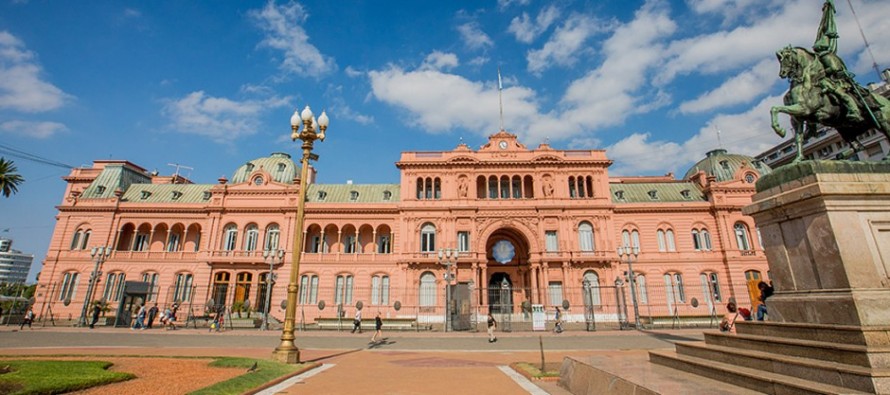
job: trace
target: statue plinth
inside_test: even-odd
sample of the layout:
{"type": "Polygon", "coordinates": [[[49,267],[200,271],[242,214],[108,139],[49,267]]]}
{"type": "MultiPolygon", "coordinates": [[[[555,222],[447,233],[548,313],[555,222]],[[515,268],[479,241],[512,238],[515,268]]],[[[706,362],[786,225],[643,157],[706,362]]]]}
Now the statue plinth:
{"type": "Polygon", "coordinates": [[[835,161],[805,161],[781,167],[758,181],[754,203],[742,211],[753,217],[759,228],[776,292],[767,302],[770,320],[787,323],[820,324],[851,326],[890,326],[890,211],[890,163],[874,163],[835,161]]]}

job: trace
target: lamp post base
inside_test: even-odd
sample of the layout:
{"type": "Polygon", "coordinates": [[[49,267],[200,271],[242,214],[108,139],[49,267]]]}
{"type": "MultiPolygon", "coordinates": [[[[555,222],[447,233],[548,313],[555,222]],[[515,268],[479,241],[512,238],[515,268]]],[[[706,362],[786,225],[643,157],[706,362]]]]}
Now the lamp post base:
{"type": "Polygon", "coordinates": [[[300,363],[300,353],[299,349],[295,347],[291,348],[281,348],[279,347],[274,350],[272,355],[272,359],[282,363],[291,364],[296,364],[300,363]]]}

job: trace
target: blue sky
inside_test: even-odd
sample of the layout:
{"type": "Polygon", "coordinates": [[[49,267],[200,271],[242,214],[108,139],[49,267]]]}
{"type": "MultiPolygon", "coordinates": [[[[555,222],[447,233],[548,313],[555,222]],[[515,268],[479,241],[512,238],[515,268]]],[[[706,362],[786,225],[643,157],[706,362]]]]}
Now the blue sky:
{"type": "MultiPolygon", "coordinates": [[[[626,0],[541,2],[528,0],[472,1],[362,1],[64,2],[7,0],[0,3],[0,145],[73,166],[86,166],[96,159],[124,159],[168,175],[173,162],[195,168],[182,172],[197,183],[211,183],[251,159],[279,151],[295,154],[297,146],[289,140],[289,120],[294,109],[308,104],[318,113],[325,108],[331,120],[326,141],[317,145],[319,183],[398,183],[396,162],[401,151],[453,149],[461,140],[477,149],[499,127],[497,69],[502,72],[505,127],[532,148],[547,138],[556,149],[606,148],[614,175],[681,174],[717,144],[718,128],[724,148],[752,156],[781,141],[768,129],[768,106],[779,104],[787,84],[778,78],[774,52],[788,44],[811,47],[819,21],[821,0],[626,0]]],[[[12,157],[26,181],[12,198],[0,198],[0,237],[15,238],[15,247],[44,260],[68,169],[12,157]]],[[[880,67],[890,67],[890,2],[883,0],[851,0],[880,67]]],[[[847,1],[837,1],[841,54],[862,83],[878,81],[847,1]]]]}

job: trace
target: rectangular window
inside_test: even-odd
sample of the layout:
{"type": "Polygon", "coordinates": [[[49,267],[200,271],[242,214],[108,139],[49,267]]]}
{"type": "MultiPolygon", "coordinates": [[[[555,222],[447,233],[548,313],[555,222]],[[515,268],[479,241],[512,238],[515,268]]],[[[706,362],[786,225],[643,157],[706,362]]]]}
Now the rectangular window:
{"type": "Polygon", "coordinates": [[[309,252],[314,253],[319,253],[321,249],[321,240],[320,236],[313,236],[311,240],[311,242],[309,252]]]}
{"type": "Polygon", "coordinates": [[[667,230],[665,234],[667,243],[667,247],[668,251],[676,251],[675,239],[674,234],[672,230],[667,230]]]}
{"type": "Polygon", "coordinates": [[[435,232],[423,232],[422,235],[422,239],[421,252],[435,252],[435,232]]]}
{"type": "Polygon", "coordinates": [[[190,301],[192,282],[192,274],[178,274],[176,278],[174,289],[174,302],[190,301]]]}
{"type": "Polygon", "coordinates": [[[663,252],[666,251],[666,247],[665,234],[663,230],[658,230],[657,233],[657,237],[658,247],[659,251],[663,252]]]}
{"type": "Polygon", "coordinates": [[[344,253],[351,254],[357,253],[356,252],[356,240],[355,236],[351,235],[348,235],[344,243],[344,253]]]}
{"type": "Polygon", "coordinates": [[[374,276],[373,278],[372,276],[371,303],[373,305],[380,305],[380,277],[374,276]]]}
{"type": "Polygon", "coordinates": [[[546,251],[551,252],[555,252],[559,251],[557,235],[557,231],[545,231],[545,239],[546,251]]]}
{"type": "Polygon", "coordinates": [[[172,252],[179,251],[180,237],[181,236],[177,233],[172,233],[169,238],[167,246],[167,250],[168,252],[172,252]]]}
{"type": "Polygon", "coordinates": [[[144,233],[138,233],[135,240],[134,247],[134,251],[146,251],[148,248],[148,241],[149,235],[144,233]]]}
{"type": "Polygon", "coordinates": [[[470,235],[468,231],[459,231],[458,234],[458,252],[470,252],[470,239],[469,235],[470,235]]]}
{"type": "Polygon", "coordinates": [[[382,280],[381,301],[381,305],[388,305],[389,303],[389,294],[390,280],[388,276],[383,276],[382,280]]]}
{"type": "Polygon", "coordinates": [[[298,304],[302,305],[306,304],[308,300],[309,282],[309,277],[305,275],[302,275],[300,281],[300,287],[298,304]]]}
{"type": "Polygon", "coordinates": [[[548,285],[548,292],[550,299],[550,304],[554,306],[561,306],[563,299],[563,290],[561,282],[550,282],[548,285]]]}

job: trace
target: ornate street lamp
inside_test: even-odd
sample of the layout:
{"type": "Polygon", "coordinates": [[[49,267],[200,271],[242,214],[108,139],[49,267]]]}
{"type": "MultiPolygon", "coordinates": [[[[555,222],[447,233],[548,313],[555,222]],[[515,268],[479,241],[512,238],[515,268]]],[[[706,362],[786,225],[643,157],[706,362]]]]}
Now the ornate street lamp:
{"type": "Polygon", "coordinates": [[[92,298],[96,282],[101,275],[100,267],[110,255],[112,250],[111,247],[102,246],[100,247],[93,247],[90,252],[90,256],[94,259],[95,263],[93,271],[91,272],[88,284],[88,288],[85,297],[81,315],[77,326],[83,327],[87,326],[87,316],[89,308],[89,304],[92,298]]]}
{"type": "Polygon", "coordinates": [[[275,275],[274,272],[274,264],[283,262],[284,252],[283,248],[278,250],[264,250],[263,254],[264,260],[268,260],[270,269],[266,279],[266,292],[264,306],[264,315],[261,330],[268,330],[270,309],[272,298],[271,298],[275,275]]]}
{"type": "Polygon", "coordinates": [[[440,265],[444,265],[446,270],[444,277],[446,289],[445,314],[445,327],[444,331],[447,332],[449,327],[449,323],[451,319],[450,309],[451,303],[451,291],[452,267],[456,260],[458,255],[457,249],[448,248],[442,249],[438,249],[438,260],[440,265]]]}
{"type": "Polygon", "coordinates": [[[628,266],[628,281],[634,312],[634,325],[637,330],[641,329],[639,311],[635,283],[636,281],[634,272],[632,266],[633,261],[638,257],[640,250],[638,246],[630,246],[626,245],[617,247],[617,253],[621,259],[625,259],[628,266]]]}
{"type": "Polygon", "coordinates": [[[305,199],[308,186],[308,177],[309,159],[318,160],[318,155],[311,153],[315,140],[323,141],[329,120],[325,112],[316,120],[308,105],[300,114],[296,110],[291,119],[292,132],[291,137],[294,142],[298,139],[302,141],[302,153],[300,186],[298,196],[298,207],[295,221],[292,260],[292,264],[287,291],[287,299],[284,325],[280,343],[273,352],[273,359],[286,363],[300,363],[300,353],[294,342],[295,319],[298,290],[299,266],[303,248],[303,228],[305,199]],[[304,125],[300,131],[300,123],[304,125]],[[316,131],[316,125],[320,131],[316,131]]]}

